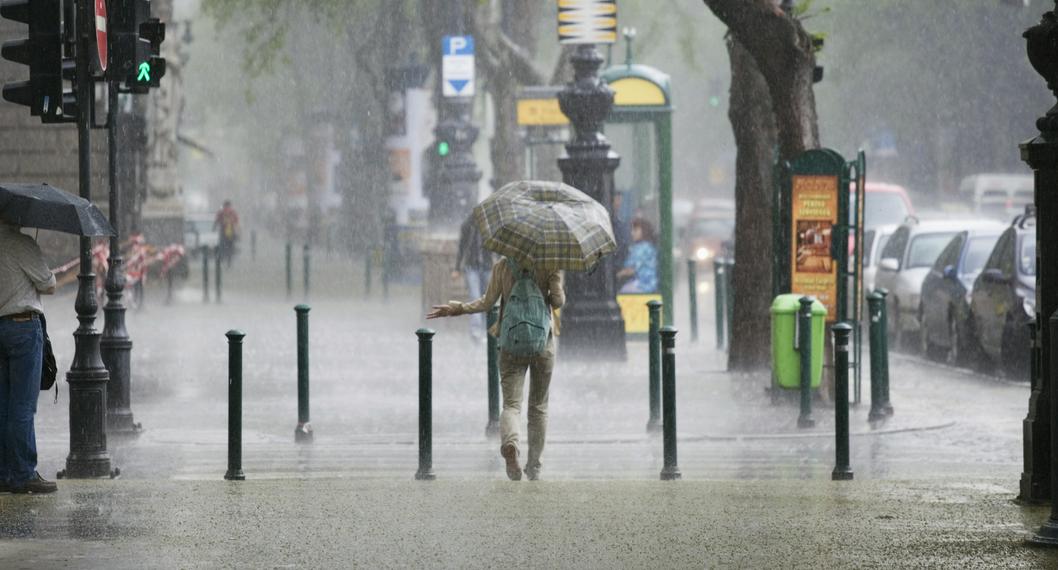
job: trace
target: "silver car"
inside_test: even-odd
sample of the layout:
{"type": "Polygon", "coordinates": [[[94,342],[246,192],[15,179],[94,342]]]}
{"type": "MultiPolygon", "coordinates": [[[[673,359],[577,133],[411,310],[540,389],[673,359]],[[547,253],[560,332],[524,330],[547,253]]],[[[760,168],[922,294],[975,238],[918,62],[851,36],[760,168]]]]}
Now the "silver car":
{"type": "Polygon", "coordinates": [[[989,229],[1000,231],[1005,227],[997,222],[986,220],[920,220],[910,219],[897,228],[883,248],[877,267],[874,281],[876,288],[888,289],[887,306],[887,317],[890,340],[893,348],[903,348],[909,334],[917,334],[921,326],[921,289],[924,281],[939,254],[957,233],[970,229],[989,229]]]}

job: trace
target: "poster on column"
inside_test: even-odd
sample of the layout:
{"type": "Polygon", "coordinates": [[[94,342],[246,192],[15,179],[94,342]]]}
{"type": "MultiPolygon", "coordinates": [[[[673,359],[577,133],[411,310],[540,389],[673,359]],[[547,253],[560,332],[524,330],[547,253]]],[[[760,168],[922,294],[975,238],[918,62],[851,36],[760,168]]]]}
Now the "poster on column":
{"type": "Polygon", "coordinates": [[[827,322],[835,321],[836,313],[838,266],[832,255],[832,242],[834,238],[834,228],[838,221],[838,177],[831,175],[794,175],[792,179],[791,197],[792,211],[791,293],[816,297],[827,308],[827,322]]]}

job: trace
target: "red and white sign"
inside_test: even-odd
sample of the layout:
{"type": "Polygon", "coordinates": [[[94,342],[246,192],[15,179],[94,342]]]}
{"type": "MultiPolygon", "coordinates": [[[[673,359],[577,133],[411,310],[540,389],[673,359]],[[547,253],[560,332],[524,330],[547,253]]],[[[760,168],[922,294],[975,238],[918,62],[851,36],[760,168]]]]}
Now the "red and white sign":
{"type": "Polygon", "coordinates": [[[99,59],[99,63],[101,70],[105,72],[107,68],[108,58],[107,33],[107,19],[106,0],[95,0],[95,21],[97,50],[99,59]]]}

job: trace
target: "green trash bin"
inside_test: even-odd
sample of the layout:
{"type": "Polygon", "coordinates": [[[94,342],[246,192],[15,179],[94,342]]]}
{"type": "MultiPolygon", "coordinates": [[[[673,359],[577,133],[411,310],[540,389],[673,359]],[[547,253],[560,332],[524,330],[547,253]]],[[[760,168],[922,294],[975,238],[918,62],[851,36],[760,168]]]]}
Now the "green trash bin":
{"type": "MultiPolygon", "coordinates": [[[[800,389],[800,352],[796,349],[797,315],[800,309],[799,301],[802,295],[794,294],[784,294],[776,297],[771,307],[772,361],[774,382],[781,388],[795,390],[800,389]]],[[[821,382],[825,336],[825,323],[827,311],[824,305],[815,299],[812,305],[812,345],[811,388],[818,388],[821,382]]]]}

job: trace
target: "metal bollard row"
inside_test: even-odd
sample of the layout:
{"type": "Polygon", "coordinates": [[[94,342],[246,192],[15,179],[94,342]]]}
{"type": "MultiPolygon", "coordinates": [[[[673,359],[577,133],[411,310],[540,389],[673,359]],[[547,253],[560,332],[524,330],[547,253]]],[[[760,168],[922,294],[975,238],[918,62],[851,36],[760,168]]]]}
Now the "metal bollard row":
{"type": "Polygon", "coordinates": [[[215,249],[214,259],[215,271],[215,303],[221,303],[222,297],[222,256],[218,245],[215,249]]]}
{"type": "Polygon", "coordinates": [[[419,343],[419,427],[418,431],[419,439],[419,446],[418,469],[415,475],[415,480],[432,480],[436,479],[432,466],[432,341],[435,331],[427,328],[422,328],[416,331],[419,343]]]}
{"type": "Polygon", "coordinates": [[[649,414],[646,429],[648,433],[655,433],[661,430],[660,406],[661,408],[661,347],[660,328],[662,303],[653,299],[647,303],[649,318],[648,348],[649,352],[649,380],[648,385],[649,407],[649,414]]]}
{"type": "Polygon", "coordinates": [[[889,400],[888,377],[888,361],[886,300],[887,290],[879,289],[867,295],[869,315],[870,374],[871,378],[870,393],[871,400],[868,421],[875,422],[880,421],[893,414],[893,408],[889,400]]]}
{"type": "Polygon", "coordinates": [[[239,481],[246,480],[242,468],[242,349],[245,333],[237,330],[231,330],[226,334],[229,344],[228,399],[228,467],[224,479],[239,481]]]}
{"type": "Polygon", "coordinates": [[[293,290],[293,279],[292,256],[292,243],[288,240],[285,244],[285,272],[286,296],[288,300],[292,298],[293,290]]]}
{"type": "Polygon", "coordinates": [[[689,304],[691,339],[692,342],[697,342],[698,338],[698,302],[697,279],[697,264],[694,258],[687,258],[687,268],[689,304]]]}
{"type": "Polygon", "coordinates": [[[677,464],[677,442],[675,372],[675,338],[677,331],[674,327],[666,326],[659,330],[663,354],[662,358],[663,410],[663,468],[660,475],[661,480],[676,480],[681,478],[681,473],[677,464]]]}
{"type": "Polygon", "coordinates": [[[835,466],[832,473],[832,480],[852,480],[854,475],[850,465],[849,423],[849,338],[853,328],[845,323],[838,323],[832,327],[835,344],[835,419],[836,457],[835,466]]]}
{"type": "Polygon", "coordinates": [[[815,421],[812,415],[811,385],[812,365],[812,312],[813,298],[805,296],[799,299],[800,307],[798,315],[797,349],[800,355],[800,412],[797,422],[798,428],[810,428],[815,426],[815,421]]]}
{"type": "Polygon", "coordinates": [[[295,431],[295,443],[312,443],[314,436],[310,422],[309,389],[309,343],[308,318],[310,307],[304,304],[300,304],[295,307],[297,327],[297,382],[298,404],[298,421],[295,431]]]}

